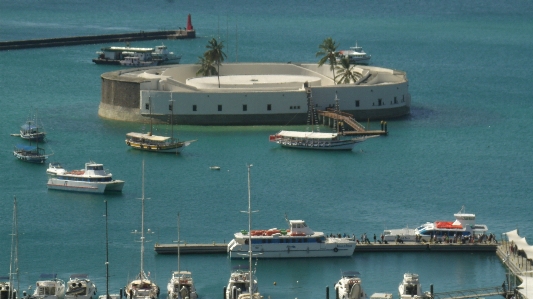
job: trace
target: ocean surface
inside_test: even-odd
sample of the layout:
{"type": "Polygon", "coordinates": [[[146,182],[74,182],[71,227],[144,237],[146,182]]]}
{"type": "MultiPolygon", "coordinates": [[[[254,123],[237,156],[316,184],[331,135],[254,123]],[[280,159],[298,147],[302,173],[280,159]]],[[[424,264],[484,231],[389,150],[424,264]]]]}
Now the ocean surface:
{"type": "MultiPolygon", "coordinates": [[[[333,153],[284,149],[268,142],[268,135],[284,128],[306,128],[293,123],[286,126],[223,127],[175,126],[181,140],[198,139],[179,156],[131,151],[124,142],[126,132],[148,130],[148,124],[118,122],[99,118],[97,113],[101,95],[101,74],[120,67],[95,65],[91,60],[101,47],[120,44],[99,44],[0,52],[0,154],[0,197],[0,273],[7,276],[10,256],[13,196],[18,199],[19,264],[21,289],[34,284],[41,273],[56,273],[66,281],[71,273],[88,273],[98,285],[99,294],[105,293],[105,199],[109,206],[110,290],[117,293],[140,269],[140,243],[132,232],[141,228],[142,161],[145,161],[146,228],[151,230],[146,247],[145,268],[162,288],[161,298],[166,298],[166,284],[177,265],[177,256],[159,256],[153,252],[153,244],[177,241],[177,213],[181,214],[181,239],[189,243],[228,242],[236,231],[247,228],[247,187],[247,164],[252,164],[251,187],[254,228],[286,228],[285,213],[289,219],[304,219],[313,230],[334,233],[378,235],[386,228],[414,227],[427,221],[450,220],[463,206],[499,238],[502,233],[518,228],[521,235],[533,242],[532,200],[533,188],[533,103],[531,99],[533,92],[533,2],[522,0],[500,1],[300,1],[138,1],[37,1],[0,1],[0,41],[174,29],[186,27],[187,14],[191,14],[197,39],[132,42],[130,46],[151,47],[163,43],[171,50],[183,55],[182,63],[197,63],[211,37],[223,39],[228,62],[317,62],[318,44],[330,36],[344,49],[359,43],[372,56],[371,65],[407,71],[412,99],[411,115],[401,119],[388,120],[389,136],[367,140],[350,152],[333,153]],[[61,162],[67,169],[78,169],[91,160],[101,163],[126,184],[121,195],[91,195],[46,190],[46,165],[25,164],[12,156],[12,147],[23,140],[12,136],[27,119],[35,115],[44,126],[48,141],[44,146],[53,161],[61,162]],[[220,172],[208,169],[213,164],[221,167],[220,172]]],[[[406,272],[418,273],[425,291],[432,283],[436,292],[499,286],[504,281],[506,270],[494,253],[425,253],[366,253],[347,258],[280,260],[259,260],[257,267],[260,291],[267,298],[324,298],[327,285],[331,292],[342,271],[360,271],[366,293],[389,292],[397,298],[397,287],[406,272]]],[[[201,298],[221,298],[232,267],[242,261],[230,261],[225,254],[211,255],[182,255],[181,267],[192,271],[201,298]]],[[[156,126],[158,134],[168,133],[168,126],[156,126]]],[[[379,122],[362,122],[367,127],[378,129],[379,122]]]]}

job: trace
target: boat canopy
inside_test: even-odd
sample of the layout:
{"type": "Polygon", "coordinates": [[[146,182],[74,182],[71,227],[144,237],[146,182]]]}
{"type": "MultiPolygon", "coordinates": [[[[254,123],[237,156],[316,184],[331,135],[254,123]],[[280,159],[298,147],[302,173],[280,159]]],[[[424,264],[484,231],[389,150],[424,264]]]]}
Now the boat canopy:
{"type": "Polygon", "coordinates": [[[34,131],[38,130],[38,127],[35,125],[31,123],[27,123],[21,126],[21,128],[22,130],[27,131],[34,131]]]}
{"type": "Polygon", "coordinates": [[[127,137],[132,138],[139,139],[143,139],[151,141],[160,142],[164,142],[170,139],[171,139],[171,137],[161,136],[145,134],[143,133],[131,132],[126,134],[127,137]]]}
{"type": "Polygon", "coordinates": [[[86,279],[88,278],[88,274],[84,274],[80,273],[78,274],[72,274],[70,277],[70,279],[77,279],[75,278],[82,279],[86,279]]]}
{"type": "Polygon", "coordinates": [[[128,47],[117,47],[113,46],[111,47],[106,47],[101,49],[101,51],[124,52],[123,51],[142,52],[151,52],[155,49],[151,48],[146,48],[128,47]]]}
{"type": "Polygon", "coordinates": [[[336,133],[327,133],[313,132],[291,131],[280,131],[277,135],[284,137],[291,138],[297,138],[318,139],[333,139],[337,137],[339,135],[336,133]]]}
{"type": "Polygon", "coordinates": [[[20,144],[17,144],[16,147],[17,149],[29,152],[31,151],[35,151],[37,148],[36,146],[32,146],[20,144]]]}

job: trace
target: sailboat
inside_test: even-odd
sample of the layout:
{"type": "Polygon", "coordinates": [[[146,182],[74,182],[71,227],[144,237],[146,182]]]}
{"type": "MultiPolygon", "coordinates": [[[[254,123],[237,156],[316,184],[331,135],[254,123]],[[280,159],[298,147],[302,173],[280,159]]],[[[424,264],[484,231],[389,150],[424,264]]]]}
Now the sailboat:
{"type": "Polygon", "coordinates": [[[14,197],[13,218],[12,236],[11,253],[9,271],[9,276],[5,277],[0,277],[0,299],[17,299],[17,290],[19,290],[19,283],[18,254],[18,245],[17,204],[16,197],[14,197]]]}
{"type": "MultiPolygon", "coordinates": [[[[308,115],[308,125],[312,126],[316,126],[317,130],[307,131],[294,131],[282,130],[275,134],[269,136],[269,141],[276,143],[284,147],[304,149],[327,150],[352,150],[355,145],[368,139],[369,137],[344,138],[342,133],[337,132],[338,125],[335,123],[335,132],[327,133],[320,132],[318,125],[318,118],[316,114],[316,109],[313,104],[312,100],[311,89],[306,82],[304,85],[307,93],[308,115]]],[[[339,106],[337,94],[335,96],[335,101],[336,111],[339,111],[339,106]]]]}
{"type": "Polygon", "coordinates": [[[192,275],[190,271],[181,271],[180,268],[180,218],[178,212],[178,239],[177,243],[178,251],[178,270],[173,272],[170,280],[167,286],[168,294],[167,299],[183,299],[187,298],[192,299],[197,299],[197,295],[193,280],[192,275]]]}
{"type": "MultiPolygon", "coordinates": [[[[141,252],[140,267],[140,271],[136,278],[130,282],[128,284],[125,288],[125,294],[128,299],[153,299],[158,298],[160,290],[156,283],[152,281],[148,275],[144,271],[144,244],[145,240],[144,223],[144,202],[145,198],[144,187],[144,162],[143,160],[142,169],[142,196],[141,200],[142,204],[141,231],[141,252]]],[[[133,232],[137,234],[137,231],[133,232]]]]}
{"type": "Polygon", "coordinates": [[[100,294],[99,299],[121,299],[122,296],[119,294],[109,294],[109,267],[108,246],[108,209],[107,202],[105,199],[105,205],[106,209],[105,210],[106,228],[106,263],[105,261],[106,269],[106,291],[105,295],[101,295],[100,294]]]}
{"type": "Polygon", "coordinates": [[[174,103],[171,93],[171,98],[169,106],[169,110],[171,110],[171,137],[154,135],[152,133],[152,119],[151,114],[152,108],[151,97],[149,97],[150,121],[150,131],[148,134],[135,132],[126,133],[126,144],[132,148],[146,151],[168,153],[179,153],[186,147],[196,140],[184,141],[180,141],[173,136],[173,125],[174,103]]]}
{"type": "Polygon", "coordinates": [[[27,121],[20,128],[20,137],[27,140],[38,141],[39,141],[43,142],[45,138],[46,134],[38,124],[37,121],[37,116],[34,117],[34,118],[27,121]]]}
{"type": "MultiPolygon", "coordinates": [[[[249,264],[247,269],[241,266],[236,267],[231,274],[227,288],[226,287],[225,299],[259,299],[263,298],[258,291],[258,287],[257,280],[255,276],[255,272],[252,267],[252,246],[249,246],[248,253],[249,264]]],[[[247,165],[248,171],[248,211],[243,211],[244,213],[248,213],[249,219],[248,231],[251,232],[251,199],[250,176],[250,170],[253,165],[247,165]]],[[[248,244],[251,244],[251,234],[249,234],[248,244]]]]}

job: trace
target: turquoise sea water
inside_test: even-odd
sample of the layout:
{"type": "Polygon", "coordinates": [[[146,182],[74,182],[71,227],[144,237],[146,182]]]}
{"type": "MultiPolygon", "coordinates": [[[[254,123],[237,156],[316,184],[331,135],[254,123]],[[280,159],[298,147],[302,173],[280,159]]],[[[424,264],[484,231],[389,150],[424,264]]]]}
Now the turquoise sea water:
{"type": "MultiPolygon", "coordinates": [[[[177,126],[181,139],[198,139],[179,156],[132,151],[123,143],[126,132],[148,129],[147,125],[103,120],[96,115],[101,93],[100,75],[117,67],[95,65],[90,61],[104,44],[0,52],[0,97],[2,121],[0,140],[0,184],[3,208],[0,212],[0,273],[8,274],[13,195],[18,197],[21,285],[33,285],[40,273],[54,272],[66,280],[71,273],[87,272],[96,281],[100,295],[105,289],[105,246],[104,199],[109,201],[110,255],[111,287],[115,293],[139,270],[139,245],[131,231],[140,229],[141,163],[146,160],[146,226],[154,232],[147,245],[146,268],[161,286],[163,299],[167,281],[177,265],[176,256],[159,256],[152,252],[153,242],[170,243],[177,238],[177,212],[181,213],[181,238],[189,243],[230,241],[234,232],[247,227],[247,192],[246,163],[252,163],[252,192],[253,226],[257,228],[285,227],[284,214],[293,219],[303,219],[316,231],[377,235],[385,228],[413,227],[426,221],[449,220],[464,206],[497,235],[518,228],[521,235],[533,241],[531,208],[532,180],[532,95],[533,3],[529,1],[449,1],[440,3],[416,1],[378,2],[327,1],[269,3],[265,1],[158,1],[149,3],[141,1],[0,1],[0,40],[10,40],[156,30],[183,27],[190,12],[198,39],[163,42],[172,50],[183,55],[182,63],[195,63],[212,36],[226,40],[228,61],[315,62],[319,43],[331,35],[344,49],[357,43],[372,55],[372,65],[407,71],[412,99],[411,115],[402,119],[388,120],[389,136],[368,140],[350,152],[330,153],[282,149],[268,142],[268,136],[282,126],[239,127],[213,127],[177,126]],[[122,194],[99,196],[46,190],[46,166],[28,165],[13,158],[11,149],[22,140],[9,135],[36,111],[48,134],[47,151],[55,153],[50,160],[60,162],[69,169],[81,168],[89,159],[102,163],[118,178],[127,181],[122,194]],[[209,171],[211,164],[223,167],[221,171],[209,171]]],[[[362,273],[363,286],[368,293],[383,292],[396,293],[404,272],[419,272],[425,291],[433,284],[436,292],[496,286],[504,280],[505,268],[494,254],[430,253],[367,253],[339,259],[285,260],[259,260],[257,273],[262,294],[276,298],[324,298],[325,286],[333,287],[343,270],[356,270],[362,273]]],[[[202,298],[220,298],[232,266],[240,262],[228,260],[224,254],[182,256],[182,266],[192,271],[202,298]]],[[[132,46],[155,46],[163,41],[132,42],[132,46]]],[[[157,126],[159,133],[169,132],[167,126],[157,126]]],[[[364,124],[376,129],[379,123],[364,124]]]]}

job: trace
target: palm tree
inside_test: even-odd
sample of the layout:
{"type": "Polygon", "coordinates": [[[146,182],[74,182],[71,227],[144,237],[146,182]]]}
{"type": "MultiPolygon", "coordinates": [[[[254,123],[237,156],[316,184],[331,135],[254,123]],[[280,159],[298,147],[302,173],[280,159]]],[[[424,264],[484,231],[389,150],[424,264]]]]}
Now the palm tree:
{"type": "Polygon", "coordinates": [[[316,57],[321,56],[323,56],[319,61],[318,65],[321,66],[327,62],[329,61],[330,67],[330,68],[333,72],[333,78],[335,78],[335,70],[334,66],[336,65],[337,52],[336,51],[338,46],[335,42],[331,37],[327,37],[319,46],[320,51],[316,52],[316,57]]]}
{"type": "Polygon", "coordinates": [[[197,71],[196,75],[210,76],[213,75],[217,74],[217,71],[213,64],[213,61],[208,57],[204,56],[200,56],[198,64],[202,65],[201,66],[199,70],[197,71]]]}
{"type": "Polygon", "coordinates": [[[347,84],[351,82],[356,82],[362,76],[358,73],[353,71],[354,66],[356,65],[351,65],[348,58],[343,56],[340,60],[340,65],[336,65],[335,68],[338,72],[335,78],[336,83],[342,83],[347,84]]]}
{"type": "Polygon", "coordinates": [[[224,46],[222,40],[220,43],[214,38],[212,38],[208,43],[206,47],[209,50],[205,52],[204,57],[209,60],[213,63],[217,65],[217,72],[219,87],[220,89],[220,81],[219,68],[221,64],[227,56],[222,50],[224,46]]]}

